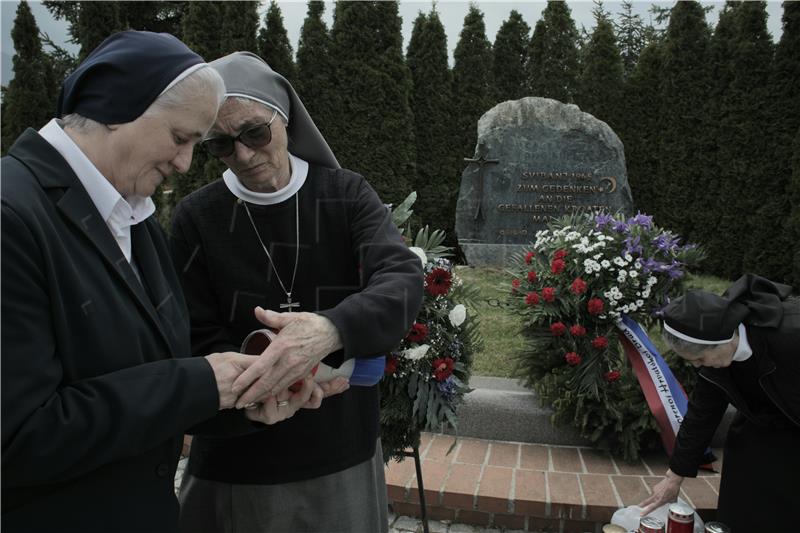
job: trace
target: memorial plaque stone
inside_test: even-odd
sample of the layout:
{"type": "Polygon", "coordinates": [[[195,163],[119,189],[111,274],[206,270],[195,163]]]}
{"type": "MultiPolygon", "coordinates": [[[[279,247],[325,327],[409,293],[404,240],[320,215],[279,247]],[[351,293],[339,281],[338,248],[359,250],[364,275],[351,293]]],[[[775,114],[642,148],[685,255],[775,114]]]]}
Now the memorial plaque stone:
{"type": "Polygon", "coordinates": [[[513,252],[534,241],[536,232],[544,228],[550,218],[574,212],[591,211],[632,213],[633,202],[627,178],[623,146],[620,140],[607,124],[580,110],[577,106],[539,97],[529,97],[518,100],[503,102],[485,113],[478,122],[478,141],[474,158],[465,158],[466,167],[462,175],[456,214],[456,234],[468,263],[475,266],[504,266],[513,252]]]}

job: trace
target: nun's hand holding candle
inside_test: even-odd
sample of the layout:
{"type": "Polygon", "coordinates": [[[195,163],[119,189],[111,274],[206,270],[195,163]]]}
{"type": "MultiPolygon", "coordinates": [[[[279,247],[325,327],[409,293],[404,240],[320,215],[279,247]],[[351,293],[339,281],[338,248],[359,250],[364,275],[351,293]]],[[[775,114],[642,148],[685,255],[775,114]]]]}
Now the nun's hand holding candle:
{"type": "Polygon", "coordinates": [[[676,353],[699,369],[699,378],[690,398],[688,409],[678,433],[674,452],[664,479],[654,487],[652,496],[641,503],[644,514],[677,497],[684,477],[695,477],[704,453],[729,404],[738,409],[726,438],[716,519],[737,531],[787,531],[796,529],[797,475],[800,471],[800,456],[797,452],[800,441],[800,300],[790,297],[793,288],[748,273],[738,280],[722,296],[702,291],[691,291],[670,303],[664,310],[664,339],[676,353]]]}
{"type": "Polygon", "coordinates": [[[152,215],[155,207],[150,197],[166,176],[189,169],[194,145],[204,138],[216,117],[225,87],[218,73],[172,35],[128,31],[110,36],[65,80],[59,100],[58,116],[39,131],[25,130],[2,160],[2,531],[138,532],[178,530],[178,508],[172,484],[184,430],[235,404],[232,383],[255,359],[229,350],[197,358],[190,357],[189,320],[185,300],[169,254],[166,236],[152,215]]]}

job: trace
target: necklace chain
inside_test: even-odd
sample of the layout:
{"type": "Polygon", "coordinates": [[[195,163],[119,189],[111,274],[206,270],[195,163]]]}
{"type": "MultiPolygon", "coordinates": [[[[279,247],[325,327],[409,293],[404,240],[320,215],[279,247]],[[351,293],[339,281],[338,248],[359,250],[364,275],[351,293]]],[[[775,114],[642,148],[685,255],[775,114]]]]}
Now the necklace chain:
{"type": "Polygon", "coordinates": [[[287,305],[282,304],[282,307],[289,306],[289,311],[299,303],[292,303],[292,294],[299,262],[299,251],[300,247],[299,236],[299,204],[298,193],[295,193],[296,221],[296,254],[291,283],[289,289],[287,290],[280,276],[273,260],[258,231],[248,207],[247,202],[240,200],[244,206],[245,210],[256,235],[261,246],[268,259],[270,264],[283,291],[287,297],[287,305]]]}

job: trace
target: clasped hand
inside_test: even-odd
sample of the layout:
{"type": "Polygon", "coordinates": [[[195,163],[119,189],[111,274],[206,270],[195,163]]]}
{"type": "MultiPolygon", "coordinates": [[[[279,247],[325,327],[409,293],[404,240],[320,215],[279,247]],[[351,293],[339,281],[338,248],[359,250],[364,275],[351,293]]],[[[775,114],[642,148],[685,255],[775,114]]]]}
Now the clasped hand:
{"type": "Polygon", "coordinates": [[[310,371],[323,357],[342,346],[336,327],[327,318],[311,313],[277,313],[258,308],[255,312],[258,319],[267,326],[280,332],[260,357],[229,352],[212,354],[206,357],[214,372],[218,388],[220,409],[246,408],[245,414],[249,419],[267,424],[272,424],[290,417],[301,408],[315,409],[320,406],[323,398],[343,392],[349,388],[349,380],[339,377],[326,383],[315,383],[310,371]],[[288,387],[302,378],[302,387],[296,392],[291,392],[288,387]]]}

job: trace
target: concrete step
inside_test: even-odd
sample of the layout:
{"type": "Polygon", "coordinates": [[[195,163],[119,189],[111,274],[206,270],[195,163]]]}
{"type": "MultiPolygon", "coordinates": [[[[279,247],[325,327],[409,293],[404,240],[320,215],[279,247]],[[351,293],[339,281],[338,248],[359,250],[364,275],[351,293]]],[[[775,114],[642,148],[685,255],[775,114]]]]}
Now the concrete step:
{"type": "MultiPolygon", "coordinates": [[[[457,431],[447,430],[448,433],[466,437],[504,441],[559,445],[590,446],[589,442],[582,438],[572,426],[554,427],[551,422],[552,410],[541,406],[535,392],[525,387],[514,379],[480,376],[473,376],[470,381],[473,391],[465,395],[465,403],[458,409],[459,427],[457,431]]],[[[722,447],[727,429],[736,411],[731,407],[726,414],[712,441],[712,447],[722,447]]]]}

